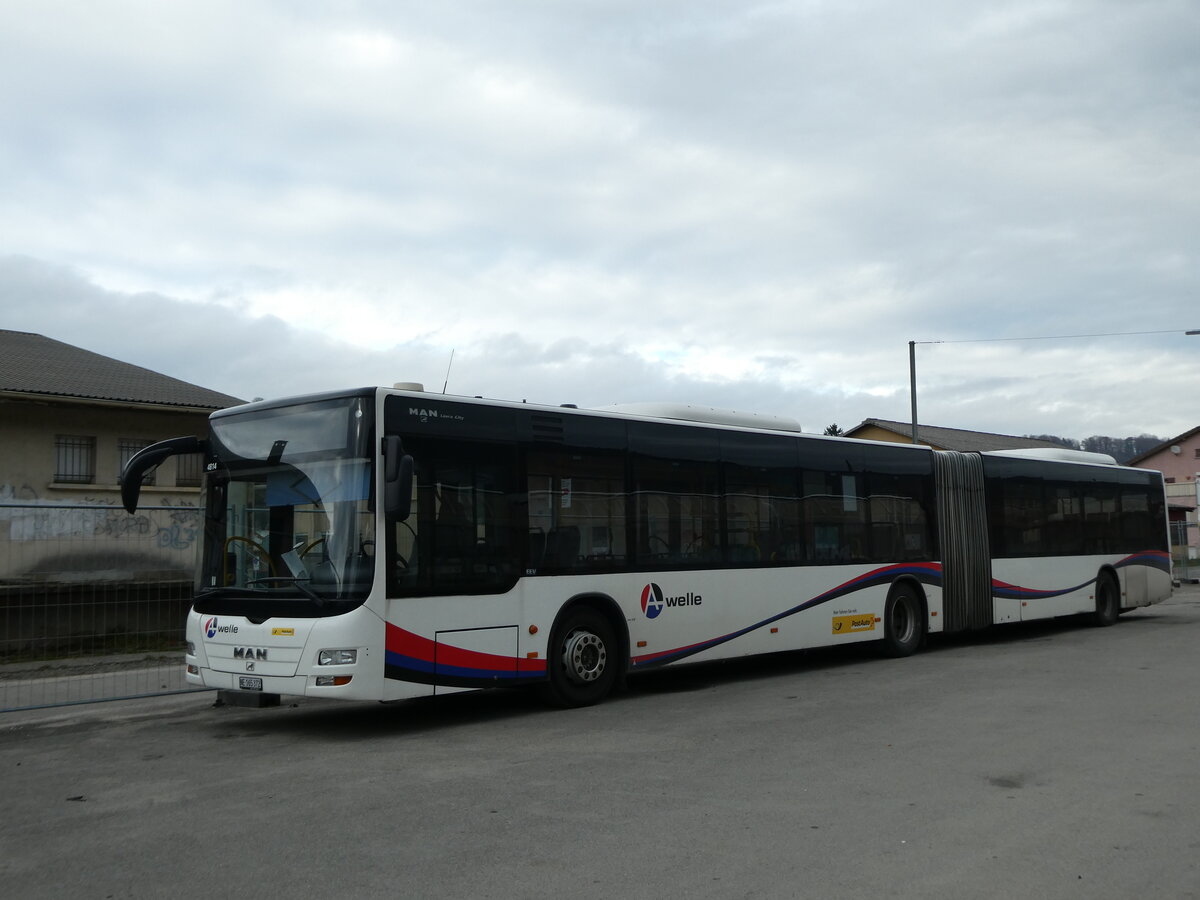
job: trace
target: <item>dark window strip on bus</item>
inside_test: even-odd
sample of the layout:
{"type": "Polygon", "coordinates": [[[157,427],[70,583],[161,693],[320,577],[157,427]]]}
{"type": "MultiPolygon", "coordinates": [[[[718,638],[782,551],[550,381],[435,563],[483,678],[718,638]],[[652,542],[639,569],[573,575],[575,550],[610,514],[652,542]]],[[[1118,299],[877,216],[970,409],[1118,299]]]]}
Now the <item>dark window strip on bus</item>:
{"type": "MultiPolygon", "coordinates": [[[[509,590],[519,576],[616,571],[925,561],[938,558],[931,453],[907,448],[670,424],[571,416],[522,426],[520,412],[508,411],[509,424],[525,441],[405,437],[419,465],[414,515],[392,535],[393,589],[403,592],[472,593],[509,590]],[[452,525],[450,512],[469,506],[469,520],[452,525]]],[[[984,456],[985,488],[992,553],[998,557],[1131,553],[1165,548],[1165,511],[1161,484],[1152,473],[1045,461],[984,456]]],[[[488,436],[500,434],[499,422],[488,422],[488,436]]]]}
{"type": "Polygon", "coordinates": [[[1013,458],[984,457],[984,465],[990,541],[994,558],[1130,554],[1152,550],[1166,550],[1164,492],[1157,473],[1013,458]]]}
{"type": "Polygon", "coordinates": [[[542,426],[554,441],[516,443],[403,437],[418,466],[413,514],[389,535],[389,588],[398,593],[483,593],[509,590],[520,574],[574,574],[591,572],[922,561],[936,558],[931,457],[927,452],[766,434],[720,431],[696,426],[631,423],[627,452],[614,448],[613,421],[604,420],[602,449],[558,444],[558,431],[542,426]]]}

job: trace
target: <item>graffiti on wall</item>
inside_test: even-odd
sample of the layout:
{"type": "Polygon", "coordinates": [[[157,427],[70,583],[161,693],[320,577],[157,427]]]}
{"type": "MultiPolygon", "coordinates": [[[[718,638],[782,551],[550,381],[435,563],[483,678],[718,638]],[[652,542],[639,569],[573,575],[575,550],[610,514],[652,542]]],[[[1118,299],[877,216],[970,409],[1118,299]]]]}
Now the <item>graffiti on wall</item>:
{"type": "Polygon", "coordinates": [[[157,543],[160,548],[175,550],[184,550],[192,547],[195,543],[199,534],[197,510],[194,508],[186,510],[175,510],[170,513],[170,523],[158,530],[156,537],[157,543]]]}
{"type": "Polygon", "coordinates": [[[81,504],[66,504],[56,500],[41,500],[29,485],[0,485],[0,522],[8,522],[8,539],[14,542],[122,539],[152,540],[160,549],[187,550],[194,545],[199,535],[197,506],[185,502],[168,505],[165,500],[162,509],[130,515],[108,498],[86,497],[81,504]]]}

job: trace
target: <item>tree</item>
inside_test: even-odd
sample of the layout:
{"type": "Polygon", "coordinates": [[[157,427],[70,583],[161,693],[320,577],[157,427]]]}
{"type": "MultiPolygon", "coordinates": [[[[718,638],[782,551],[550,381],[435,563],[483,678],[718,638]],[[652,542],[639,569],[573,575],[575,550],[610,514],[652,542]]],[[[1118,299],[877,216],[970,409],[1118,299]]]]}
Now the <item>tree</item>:
{"type": "Polygon", "coordinates": [[[1166,439],[1146,434],[1135,437],[1131,436],[1120,438],[1116,438],[1108,436],[1094,435],[1082,441],[1082,449],[1092,452],[1107,454],[1115,458],[1118,463],[1124,463],[1136,456],[1146,452],[1164,442],[1166,439]]]}
{"type": "Polygon", "coordinates": [[[827,436],[843,436],[844,432],[835,422],[826,427],[823,434],[827,436]]]}
{"type": "Polygon", "coordinates": [[[1066,448],[1078,450],[1081,443],[1077,440],[1049,434],[1040,434],[1038,435],[1025,435],[1025,437],[1032,439],[1045,441],[1057,444],[1066,448]]]}

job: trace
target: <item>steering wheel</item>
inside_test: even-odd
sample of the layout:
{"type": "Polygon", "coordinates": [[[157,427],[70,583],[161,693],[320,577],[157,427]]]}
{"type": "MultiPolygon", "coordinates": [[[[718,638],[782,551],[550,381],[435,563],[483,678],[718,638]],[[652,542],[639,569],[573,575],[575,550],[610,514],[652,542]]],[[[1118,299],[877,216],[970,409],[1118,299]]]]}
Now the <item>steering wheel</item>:
{"type": "Polygon", "coordinates": [[[269,552],[264,546],[251,538],[239,535],[234,535],[227,538],[224,543],[222,553],[223,564],[222,579],[223,584],[230,584],[228,567],[229,547],[235,543],[243,543],[249,546],[252,552],[266,562],[271,576],[276,576],[276,569],[269,552]]]}
{"type": "Polygon", "coordinates": [[[325,542],[325,537],[321,536],[307,543],[298,553],[298,558],[303,559],[304,556],[321,544],[325,542]]]}

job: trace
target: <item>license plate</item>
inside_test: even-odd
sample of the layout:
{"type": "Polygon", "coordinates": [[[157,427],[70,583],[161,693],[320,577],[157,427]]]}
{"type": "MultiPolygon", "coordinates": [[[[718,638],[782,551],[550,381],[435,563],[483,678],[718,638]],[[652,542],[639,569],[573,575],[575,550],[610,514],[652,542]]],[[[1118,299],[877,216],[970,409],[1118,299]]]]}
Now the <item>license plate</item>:
{"type": "Polygon", "coordinates": [[[243,676],[239,676],[239,689],[250,691],[263,691],[263,680],[261,677],[243,676]]]}

